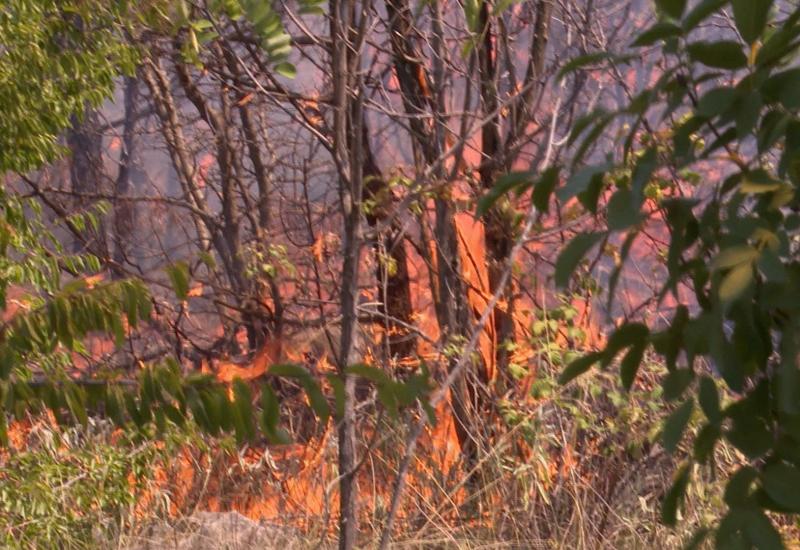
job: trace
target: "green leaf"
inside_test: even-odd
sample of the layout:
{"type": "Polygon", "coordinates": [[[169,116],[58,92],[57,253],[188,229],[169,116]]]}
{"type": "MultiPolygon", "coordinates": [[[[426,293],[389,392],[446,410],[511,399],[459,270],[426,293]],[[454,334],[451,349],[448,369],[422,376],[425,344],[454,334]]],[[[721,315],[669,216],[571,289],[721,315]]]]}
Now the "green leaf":
{"type": "Polygon", "coordinates": [[[568,365],[560,375],[558,380],[559,384],[564,385],[591,369],[591,367],[601,359],[603,355],[602,352],[592,352],[573,361],[568,365]]]}
{"type": "Polygon", "coordinates": [[[555,267],[555,282],[558,287],[562,288],[566,286],[581,260],[605,235],[605,233],[583,233],[576,236],[562,251],[559,255],[555,267]]]}
{"type": "Polygon", "coordinates": [[[719,295],[720,299],[723,303],[727,303],[731,302],[743,294],[750,286],[754,279],[753,268],[751,264],[746,263],[733,268],[723,279],[719,289],[719,295]]]}
{"type": "Polygon", "coordinates": [[[215,435],[221,431],[226,432],[232,429],[237,430],[237,438],[245,432],[245,428],[237,412],[228,398],[227,392],[217,386],[204,389],[199,394],[207,430],[211,435],[215,435]]]}
{"type": "Polygon", "coordinates": [[[330,373],[326,377],[334,392],[334,411],[336,419],[341,419],[344,414],[344,407],[346,398],[344,381],[340,378],[338,374],[334,374],[330,373]]]}
{"type": "Polygon", "coordinates": [[[83,393],[80,388],[72,384],[65,388],[64,393],[67,405],[74,418],[83,426],[88,425],[88,417],[86,409],[84,405],[84,398],[83,393]]]}
{"type": "Polygon", "coordinates": [[[189,267],[187,263],[182,261],[178,261],[167,267],[167,273],[176,296],[180,300],[185,300],[187,297],[189,289],[189,267]]]}
{"type": "Polygon", "coordinates": [[[598,204],[604,185],[604,177],[602,174],[598,174],[593,178],[591,179],[588,188],[579,194],[578,197],[579,202],[593,215],[597,215],[598,211],[598,204]]]}
{"type": "Polygon", "coordinates": [[[534,186],[532,201],[534,205],[540,212],[547,213],[549,209],[550,198],[559,180],[559,169],[556,167],[551,167],[544,172],[539,180],[534,186]]]}
{"type": "Polygon", "coordinates": [[[762,485],[767,494],[777,503],[796,513],[800,513],[800,470],[793,466],[786,464],[772,464],[766,468],[762,474],[762,485]]]}
{"type": "Polygon", "coordinates": [[[743,265],[750,265],[759,258],[759,251],[749,245],[737,245],[725,249],[715,258],[711,265],[711,269],[715,271],[737,267],[743,265]]]}
{"type": "Polygon", "coordinates": [[[760,93],[753,92],[738,99],[734,107],[737,135],[740,140],[744,140],[753,132],[757,125],[760,118],[763,107],[763,101],[760,93]]]}
{"type": "Polygon", "coordinates": [[[690,369],[677,369],[668,373],[663,382],[664,394],[664,398],[669,401],[673,401],[682,397],[684,393],[694,379],[695,373],[690,369]]]}
{"type": "Polygon", "coordinates": [[[692,59],[710,67],[733,70],[745,67],[747,64],[747,58],[742,49],[741,45],[737,42],[729,41],[705,42],[701,41],[687,45],[687,51],[692,59]]]}
{"type": "Polygon", "coordinates": [[[757,194],[775,191],[781,188],[783,184],[781,180],[774,177],[765,169],[760,168],[741,173],[740,182],[740,192],[757,194]]]}
{"type": "Polygon", "coordinates": [[[662,441],[665,449],[670,453],[674,453],[683,436],[683,434],[691,418],[692,413],[694,409],[694,401],[690,398],[677,408],[665,421],[662,433],[662,441]]]}
{"type": "Polygon", "coordinates": [[[715,446],[721,435],[721,428],[716,424],[706,424],[698,433],[693,444],[693,454],[695,459],[701,463],[705,463],[712,454],[715,446]]]}
{"type": "Polygon", "coordinates": [[[233,386],[235,413],[240,418],[240,425],[242,430],[241,434],[237,433],[237,439],[241,442],[252,441],[255,437],[254,419],[255,415],[252,403],[252,395],[249,387],[247,383],[236,377],[233,381],[233,386]]]}
{"type": "Polygon", "coordinates": [[[683,550],[699,550],[712,530],[707,527],[702,527],[698,528],[691,538],[683,548],[683,550]]]}
{"type": "Polygon", "coordinates": [[[747,410],[735,416],[732,428],[727,431],[725,435],[728,441],[749,458],[754,459],[758,458],[768,453],[773,446],[774,442],[774,438],[772,432],[762,419],[756,417],[747,410]]]}
{"type": "Polygon", "coordinates": [[[117,386],[109,387],[106,393],[105,414],[118,426],[123,426],[125,420],[123,412],[123,403],[124,399],[121,393],[121,389],[117,386]]]}
{"type": "Polygon", "coordinates": [[[570,177],[564,186],[558,190],[556,194],[560,200],[566,201],[587,190],[592,182],[602,178],[611,167],[610,163],[603,163],[605,164],[587,166],[583,168],[570,177]]]}
{"type": "Polygon", "coordinates": [[[743,179],[739,187],[739,191],[746,194],[760,194],[778,191],[783,187],[783,183],[779,180],[762,178],[754,178],[747,175],[743,177],[743,179]]]}
{"type": "Polygon", "coordinates": [[[732,508],[736,508],[745,505],[750,498],[752,484],[757,479],[758,475],[755,469],[749,466],[742,466],[730,477],[724,492],[724,497],[725,503],[732,508]]]}
{"type": "Polygon", "coordinates": [[[735,88],[727,87],[718,87],[710,90],[701,97],[696,108],[696,113],[701,116],[708,118],[714,118],[726,112],[734,103],[738,96],[738,92],[735,88]]]}
{"type": "Polygon", "coordinates": [[[585,114],[579,115],[571,126],[567,143],[570,147],[587,129],[593,126],[602,126],[606,120],[612,119],[614,114],[602,108],[597,108],[585,114]]]}
{"type": "Polygon", "coordinates": [[[681,27],[669,22],[658,22],[651,27],[640,34],[637,37],[631,45],[633,47],[649,46],[660,40],[684,35],[681,27]]]}
{"type": "Polygon", "coordinates": [[[311,375],[307,369],[299,365],[287,363],[285,364],[275,364],[270,367],[268,373],[275,376],[281,376],[299,379],[309,378],[311,375]]]}
{"type": "Polygon", "coordinates": [[[800,371],[797,364],[798,350],[798,345],[792,332],[788,334],[784,333],[781,338],[780,349],[781,360],[778,369],[778,374],[776,382],[780,410],[791,415],[796,415],[800,410],[800,371]]]}
{"type": "Polygon", "coordinates": [[[647,149],[643,155],[638,160],[633,172],[631,180],[631,190],[633,194],[633,203],[637,211],[640,207],[644,200],[644,190],[651,178],[658,164],[657,151],[653,147],[647,149]]]}
{"type": "Polygon", "coordinates": [[[640,367],[646,348],[646,343],[632,345],[626,354],[620,364],[620,375],[623,386],[626,390],[630,390],[635,380],[636,375],[640,367]]]}
{"type": "Polygon", "coordinates": [[[394,383],[389,376],[383,369],[363,364],[356,364],[350,366],[345,369],[346,373],[364,378],[373,382],[379,385],[386,385],[394,383]]]}
{"type": "Polygon", "coordinates": [[[296,67],[290,62],[285,61],[279,63],[274,66],[274,70],[279,74],[289,79],[293,79],[296,77],[297,73],[296,67]]]}
{"type": "Polygon", "coordinates": [[[656,0],[656,5],[661,12],[673,18],[678,19],[683,15],[687,2],[686,0],[656,0]]]}
{"type": "Polygon", "coordinates": [[[635,203],[632,190],[624,188],[616,191],[609,201],[607,207],[607,214],[608,226],[610,231],[616,231],[623,230],[639,222],[640,218],[638,206],[635,203]]]}
{"type": "Polygon", "coordinates": [[[399,414],[399,403],[397,394],[391,386],[381,385],[377,387],[377,396],[379,401],[384,407],[390,418],[397,419],[399,414]]]}
{"type": "Polygon", "coordinates": [[[8,430],[8,426],[6,414],[5,409],[0,402],[0,448],[7,448],[9,445],[8,430]]]}
{"type": "Polygon", "coordinates": [[[744,532],[749,540],[758,550],[784,550],[785,547],[782,542],[780,534],[763,511],[755,509],[749,509],[745,511],[746,515],[743,522],[744,532]]]}
{"type": "MultiPolygon", "coordinates": [[[[689,321],[688,308],[684,305],[679,305],[669,328],[653,336],[652,340],[655,350],[664,356],[667,368],[671,370],[676,368],[676,362],[679,354],[684,344],[684,330],[689,321]]],[[[686,346],[686,351],[689,356],[694,352],[690,346],[686,346]]]]}
{"type": "Polygon", "coordinates": [[[478,202],[476,213],[476,217],[482,217],[489,211],[500,198],[506,195],[512,190],[525,186],[529,186],[532,182],[532,172],[513,172],[502,176],[498,178],[495,184],[478,202]]]}
{"type": "Polygon", "coordinates": [[[719,396],[715,382],[709,376],[703,376],[700,380],[698,392],[699,405],[710,422],[717,423],[722,419],[722,415],[719,396]]]}
{"type": "Polygon", "coordinates": [[[792,42],[800,33],[800,27],[793,25],[785,26],[771,34],[758,51],[756,58],[756,64],[760,66],[769,65],[794,52],[797,46],[792,42]]]}
{"type": "Polygon", "coordinates": [[[691,464],[685,464],[678,471],[673,482],[662,503],[661,515],[661,519],[664,524],[668,526],[675,526],[677,522],[677,515],[678,507],[681,503],[685,495],[690,480],[691,470],[691,464]]]}
{"type": "Polygon", "coordinates": [[[279,402],[273,391],[268,385],[264,384],[261,389],[261,417],[260,417],[262,429],[269,442],[273,444],[288,444],[290,441],[288,434],[283,430],[279,428],[280,411],[279,402]]]}
{"type": "Polygon", "coordinates": [[[744,40],[749,44],[755,42],[762,34],[766,26],[773,0],[731,0],[736,27],[744,40]]]}
{"type": "Polygon", "coordinates": [[[463,4],[463,8],[468,29],[474,34],[480,33],[479,24],[479,17],[480,3],[476,0],[466,0],[463,4]]]}
{"type": "Polygon", "coordinates": [[[693,29],[712,14],[726,4],[727,4],[728,0],[702,0],[687,14],[683,21],[683,27],[687,32],[693,29]]]}
{"type": "Polygon", "coordinates": [[[744,511],[741,509],[730,509],[720,522],[716,530],[715,545],[716,550],[752,550],[752,546],[745,540],[742,534],[744,519],[744,511]]]}
{"type": "Polygon", "coordinates": [[[641,323],[629,323],[624,324],[617,328],[609,338],[606,347],[603,352],[602,368],[608,367],[621,350],[631,346],[645,346],[649,335],[649,330],[647,326],[641,323]]]}

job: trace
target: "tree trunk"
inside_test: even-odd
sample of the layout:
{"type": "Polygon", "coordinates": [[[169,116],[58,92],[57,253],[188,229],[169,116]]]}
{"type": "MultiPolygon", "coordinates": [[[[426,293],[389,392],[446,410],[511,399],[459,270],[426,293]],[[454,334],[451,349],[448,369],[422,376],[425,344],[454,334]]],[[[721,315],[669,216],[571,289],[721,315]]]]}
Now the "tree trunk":
{"type": "Polygon", "coordinates": [[[143,176],[137,149],[138,143],[136,129],[138,116],[139,82],[137,77],[126,77],[124,85],[124,115],[119,172],[115,183],[114,204],[114,276],[121,277],[125,274],[122,266],[129,260],[128,252],[135,229],[135,206],[129,199],[132,188],[137,186],[142,182],[143,176]]]}
{"type": "MultiPolygon", "coordinates": [[[[84,212],[96,202],[90,199],[86,195],[102,193],[103,170],[102,157],[102,138],[98,130],[98,116],[96,110],[88,109],[82,120],[73,116],[72,127],[68,130],[66,138],[67,144],[71,151],[70,174],[71,189],[76,196],[78,209],[84,212]]],[[[76,253],[81,252],[88,252],[102,259],[108,259],[108,250],[104,232],[104,225],[100,219],[100,224],[96,230],[88,225],[81,238],[76,238],[73,244],[73,249],[76,253]]]]}
{"type": "MultiPolygon", "coordinates": [[[[517,140],[532,119],[531,109],[538,91],[537,80],[541,77],[549,35],[549,26],[553,5],[551,0],[540,0],[536,8],[536,16],[530,48],[530,56],[523,87],[525,91],[519,102],[515,102],[511,109],[510,128],[505,140],[501,140],[501,116],[497,91],[497,66],[498,52],[496,46],[500,39],[494,36],[495,30],[487,3],[483,5],[480,12],[482,39],[477,48],[481,100],[484,115],[490,118],[482,129],[482,161],[479,168],[480,182],[484,193],[495,187],[498,170],[508,170],[512,168],[517,140]]],[[[506,198],[495,204],[485,216],[485,239],[489,288],[490,294],[496,292],[508,263],[515,239],[514,228],[515,211],[506,198]]],[[[502,395],[513,384],[513,378],[509,371],[510,353],[507,344],[513,342],[516,336],[514,313],[516,287],[512,279],[503,291],[493,314],[492,324],[495,343],[494,360],[503,387],[497,388],[502,395]]]]}
{"type": "MultiPolygon", "coordinates": [[[[409,122],[419,155],[427,166],[441,165],[438,161],[444,150],[444,141],[446,106],[443,97],[443,70],[433,70],[438,79],[432,82],[426,68],[421,61],[424,57],[420,49],[413,44],[412,39],[416,34],[408,0],[386,0],[394,65],[406,113],[412,115],[409,122]],[[427,122],[431,118],[420,115],[433,114],[433,123],[427,122]]],[[[439,298],[435,308],[440,329],[441,345],[446,346],[456,345],[469,336],[472,324],[472,314],[463,278],[453,204],[450,195],[441,193],[434,198],[435,208],[434,236],[436,241],[437,277],[431,283],[437,285],[436,294],[439,298]]],[[[454,421],[467,472],[477,464],[477,441],[473,429],[476,419],[472,404],[478,393],[475,387],[477,371],[483,370],[482,365],[477,364],[450,389],[454,421]]],[[[434,65],[443,63],[444,49],[443,37],[438,37],[434,55],[434,65]]],[[[443,168],[434,170],[434,178],[443,184],[446,178],[443,168]]],[[[448,368],[454,367],[458,359],[452,356],[448,368]]],[[[440,18],[442,14],[436,13],[434,19],[440,18]]]]}
{"type": "MultiPolygon", "coordinates": [[[[379,311],[387,316],[384,328],[386,330],[385,341],[389,359],[399,359],[411,357],[416,349],[416,338],[407,328],[413,324],[413,314],[407,256],[402,229],[395,222],[382,235],[376,236],[374,246],[377,263],[376,278],[380,302],[379,311]]],[[[389,215],[387,204],[392,200],[391,191],[373,156],[369,141],[366,124],[362,120],[364,166],[363,170],[365,182],[363,188],[364,199],[372,201],[372,206],[365,217],[369,226],[374,229],[379,223],[387,220],[389,215]]]]}
{"type": "MultiPolygon", "coordinates": [[[[482,159],[479,169],[480,180],[483,190],[487,191],[494,187],[498,163],[501,152],[499,104],[496,85],[497,71],[497,53],[494,46],[495,41],[494,30],[490,17],[488,4],[483,4],[480,11],[480,20],[483,39],[477,48],[478,64],[480,75],[480,93],[484,114],[492,118],[482,127],[482,159]]],[[[489,211],[485,219],[485,237],[489,291],[492,295],[497,289],[513,244],[512,212],[507,207],[507,201],[502,201],[489,211]]],[[[514,295],[513,283],[505,287],[493,314],[495,368],[505,376],[508,369],[509,355],[506,343],[514,337],[513,311],[514,295]]]]}
{"type": "Polygon", "coordinates": [[[363,119],[361,100],[355,96],[359,84],[351,69],[358,70],[360,52],[353,50],[352,36],[354,27],[355,0],[330,0],[330,35],[332,40],[331,75],[333,82],[333,152],[339,175],[340,204],[344,222],[342,275],[340,297],[342,319],[340,353],[337,364],[344,386],[344,399],[342,415],[338,424],[339,477],[339,549],[349,550],[355,547],[358,533],[356,467],[356,379],[345,371],[355,356],[354,336],[357,328],[358,283],[361,237],[362,157],[360,153],[363,143],[360,126],[363,119]]]}

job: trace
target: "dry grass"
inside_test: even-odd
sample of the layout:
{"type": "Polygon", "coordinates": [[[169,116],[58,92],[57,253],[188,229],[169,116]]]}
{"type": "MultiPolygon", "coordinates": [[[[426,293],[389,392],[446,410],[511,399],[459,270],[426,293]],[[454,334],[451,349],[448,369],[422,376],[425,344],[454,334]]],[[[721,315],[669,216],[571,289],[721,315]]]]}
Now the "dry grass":
{"type": "MultiPolygon", "coordinates": [[[[711,525],[725,511],[719,481],[738,459],[724,448],[719,449],[715,466],[698,470],[691,486],[678,529],[670,529],[659,524],[659,501],[671,483],[671,476],[681,458],[667,455],[654,440],[663,413],[653,379],[629,396],[618,391],[613,377],[598,373],[567,389],[558,388],[541,372],[539,399],[505,412],[506,421],[491,446],[483,448],[480,462],[471,478],[458,468],[443,472],[438,454],[423,450],[417,455],[394,540],[394,548],[490,549],[495,548],[600,549],[681,548],[697,528],[711,525]]],[[[278,454],[251,449],[244,451],[193,434],[172,442],[169,451],[152,454],[139,490],[140,500],[101,534],[81,547],[154,548],[197,549],[201,548],[277,548],[289,550],[335,546],[335,442],[330,432],[318,452],[281,460],[278,454]],[[305,489],[309,496],[321,492],[328,506],[305,505],[301,492],[292,499],[278,498],[289,480],[311,479],[305,489]],[[255,522],[236,515],[207,513],[239,510],[255,522]],[[262,511],[268,519],[258,523],[262,511]]],[[[378,431],[382,436],[365,461],[360,476],[363,546],[372,546],[380,534],[406,426],[402,421],[386,421],[363,432],[378,431]]],[[[109,433],[96,433],[85,440],[94,446],[109,433]]]]}

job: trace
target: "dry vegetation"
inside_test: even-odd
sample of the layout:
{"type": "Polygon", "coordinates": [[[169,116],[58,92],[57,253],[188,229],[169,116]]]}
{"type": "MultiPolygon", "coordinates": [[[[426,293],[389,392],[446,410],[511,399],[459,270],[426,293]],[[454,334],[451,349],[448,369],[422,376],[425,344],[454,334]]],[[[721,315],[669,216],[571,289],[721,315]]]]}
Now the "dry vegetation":
{"type": "MultiPolygon", "coordinates": [[[[598,374],[567,390],[558,387],[549,373],[541,372],[536,403],[513,413],[514,426],[480,461],[478,491],[470,490],[462,468],[444,472],[436,453],[420,452],[414,464],[408,499],[397,528],[394,548],[683,548],[696,529],[716,521],[722,504],[720,480],[738,461],[734,452],[722,449],[714,465],[700,472],[701,480],[689,493],[680,530],[660,526],[660,501],[671,482],[671,473],[681,456],[669,457],[656,442],[662,412],[657,390],[642,389],[626,396],[611,375],[598,374]]],[[[18,515],[2,513],[6,544],[45,548],[57,541],[61,548],[242,548],[302,549],[335,546],[335,492],[328,493],[323,504],[314,497],[319,489],[333,490],[334,473],[324,466],[335,462],[335,447],[329,445],[317,456],[288,457],[278,448],[236,448],[235,442],[211,440],[198,433],[176,433],[160,443],[131,440],[105,424],[62,432],[41,419],[19,428],[17,445],[26,450],[4,459],[6,470],[0,477],[0,506],[11,506],[24,482],[29,510],[18,515]]],[[[389,495],[386,482],[396,476],[397,450],[404,440],[403,424],[386,422],[380,426],[381,435],[357,481],[362,495],[361,542],[366,546],[380,534],[389,495]]],[[[656,378],[647,378],[642,386],[654,384],[656,378]]]]}
{"type": "Polygon", "coordinates": [[[779,512],[799,512],[800,373],[800,261],[800,70],[785,68],[800,47],[800,9],[779,1],[655,1],[575,0],[299,0],[272,2],[261,0],[6,0],[0,16],[0,441],[0,544],[13,548],[176,548],[428,548],[677,549],[718,528],[717,548],[738,542],[769,550],[797,542],[797,526],[779,512]]]}

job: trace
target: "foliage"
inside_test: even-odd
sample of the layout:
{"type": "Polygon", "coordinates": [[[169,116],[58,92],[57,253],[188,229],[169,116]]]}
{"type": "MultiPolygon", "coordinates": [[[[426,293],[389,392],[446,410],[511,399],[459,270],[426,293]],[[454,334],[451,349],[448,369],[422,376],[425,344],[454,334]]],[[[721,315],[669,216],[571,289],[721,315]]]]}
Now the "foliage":
{"type": "MultiPolygon", "coordinates": [[[[668,273],[658,296],[661,303],[671,300],[678,302],[668,327],[648,326],[629,319],[616,329],[604,350],[574,361],[561,377],[565,382],[598,363],[605,368],[622,354],[620,365],[624,387],[632,387],[648,349],[664,358],[668,371],[662,378],[666,398],[676,406],[662,428],[662,442],[669,451],[679,447],[691,418],[705,419],[692,444],[694,453],[680,469],[664,501],[662,520],[674,525],[685,492],[692,482],[693,463],[708,464],[723,440],[737,449],[750,462],[729,477],[725,497],[728,511],[716,527],[717,548],[781,548],[781,537],[766,513],[800,514],[800,503],[790,494],[800,478],[800,372],[797,364],[800,333],[800,264],[797,260],[798,200],[796,188],[800,181],[800,72],[792,64],[798,52],[800,9],[793,6],[788,14],[774,17],[776,2],[706,0],[687,10],[687,2],[659,2],[660,20],[636,39],[634,48],[657,48],[668,64],[654,85],[634,96],[627,107],[616,112],[595,111],[574,127],[571,137],[578,151],[566,185],[555,192],[563,201],[577,197],[590,212],[606,215],[607,231],[580,235],[566,247],[556,266],[560,283],[599,240],[619,238],[625,241],[609,292],[613,300],[614,285],[634,244],[650,221],[663,221],[670,235],[665,261],[668,273]],[[613,120],[628,124],[618,155],[586,167],[584,155],[613,120]],[[728,39],[700,40],[698,26],[731,5],[737,32],[728,39]],[[691,172],[705,174],[690,198],[678,192],[678,185],[692,185],[691,172]],[[646,193],[647,186],[662,178],[673,183],[658,193],[646,193]],[[602,213],[597,206],[605,191],[611,195],[602,213]],[[727,386],[730,398],[723,398],[720,384],[727,386]]],[[[610,54],[603,57],[613,68],[627,60],[610,54]]]]}
{"type": "Polygon", "coordinates": [[[39,420],[29,436],[25,450],[13,451],[0,461],[2,465],[0,476],[0,544],[4,548],[96,548],[110,542],[133,521],[133,512],[144,491],[150,491],[155,464],[168,459],[170,446],[160,448],[154,443],[136,443],[122,434],[110,435],[107,424],[94,422],[86,429],[78,427],[65,430],[54,430],[39,420]]]}
{"type": "MultiPolygon", "coordinates": [[[[293,77],[296,69],[286,60],[291,50],[290,39],[279,16],[270,3],[257,0],[218,0],[210,2],[202,17],[192,11],[189,1],[165,2],[159,0],[131,3],[124,0],[7,0],[0,13],[0,174],[10,171],[24,172],[37,168],[56,157],[62,151],[57,142],[61,132],[83,116],[87,109],[99,107],[114,91],[117,77],[135,73],[138,52],[129,37],[141,34],[142,28],[160,29],[171,34],[185,32],[188,36],[186,57],[197,61],[201,46],[218,37],[210,17],[225,15],[234,20],[246,20],[261,40],[261,45],[280,74],[293,77]]],[[[300,13],[313,14],[322,12],[319,0],[302,0],[300,13]]]]}
{"type": "MultiPolygon", "coordinates": [[[[0,404],[3,410],[12,411],[21,416],[25,414],[26,405],[35,394],[34,389],[45,399],[60,419],[62,405],[84,424],[86,419],[84,391],[73,384],[65,374],[74,353],[84,352],[83,339],[91,332],[100,331],[113,335],[120,344],[126,337],[125,320],[131,327],[150,316],[150,303],[146,289],[140,282],[131,280],[108,282],[98,281],[98,276],[84,276],[97,270],[99,263],[93,256],[68,254],[52,231],[41,220],[38,204],[0,188],[0,307],[7,312],[7,294],[11,288],[22,293],[16,299],[17,311],[0,326],[0,404]],[[54,391],[57,386],[64,391],[54,391]]],[[[97,224],[97,213],[89,212],[82,215],[76,215],[63,222],[75,225],[97,224]]],[[[0,443],[6,442],[6,421],[4,413],[0,417],[0,443]]]]}
{"type": "MultiPolygon", "coordinates": [[[[176,14],[168,20],[174,34],[184,29],[189,37],[183,52],[186,60],[198,65],[201,64],[200,56],[203,46],[219,37],[220,21],[223,16],[237,23],[247,22],[258,40],[261,48],[277,73],[287,78],[295,78],[297,69],[288,59],[292,49],[290,36],[278,12],[270,2],[259,0],[208,0],[205,10],[191,10],[189,2],[182,0],[177,3],[176,14]]],[[[299,0],[299,13],[303,15],[324,15],[322,0],[299,0]]]]}
{"type": "MultiPolygon", "coordinates": [[[[96,228],[104,207],[56,221],[56,229],[42,222],[39,203],[22,199],[9,189],[0,187],[0,306],[5,312],[8,288],[22,289],[21,307],[0,326],[0,409],[22,417],[29,411],[47,407],[59,422],[76,421],[86,426],[91,413],[103,413],[123,426],[131,422],[144,434],[154,425],[161,434],[170,423],[182,425],[190,414],[208,433],[235,432],[238,442],[255,440],[259,423],[264,436],[271,442],[286,442],[288,436],[278,427],[279,405],[269,383],[259,384],[261,410],[255,409],[252,388],[240,380],[234,381],[232,391],[209,375],[184,375],[173,359],[142,369],[136,380],[122,380],[118,372],[109,378],[76,380],[68,374],[74,353],[85,353],[84,340],[93,331],[111,335],[120,346],[131,329],[151,318],[151,304],[145,284],[135,280],[103,282],[97,257],[68,254],[54,232],[60,227],[81,230],[90,224],[96,228]]],[[[88,108],[97,106],[112,93],[117,75],[134,72],[135,52],[124,36],[138,25],[165,25],[171,34],[190,33],[190,44],[200,45],[194,33],[210,29],[213,24],[196,20],[197,10],[182,1],[171,7],[157,2],[143,4],[137,14],[130,13],[128,3],[64,2],[15,0],[0,11],[0,91],[0,172],[29,170],[38,167],[57,153],[57,136],[88,108]]],[[[288,72],[284,64],[290,41],[269,2],[240,1],[208,3],[207,14],[224,14],[235,20],[246,18],[263,40],[263,45],[279,72],[288,72]]],[[[356,367],[358,375],[375,381],[382,401],[392,414],[410,405],[429,391],[427,374],[413,377],[404,383],[390,381],[380,369],[356,367]]],[[[269,375],[297,378],[308,392],[312,408],[323,423],[341,407],[341,383],[333,375],[328,379],[334,390],[333,408],[322,392],[321,382],[297,365],[276,365],[269,375]]],[[[189,292],[190,274],[187,264],[178,261],[166,270],[178,300],[185,300],[189,292]]],[[[0,414],[0,444],[7,443],[6,413],[0,414]]],[[[318,13],[319,1],[305,0],[301,6],[306,13],[318,13]]],[[[208,30],[203,40],[215,38],[208,30]]]]}
{"type": "Polygon", "coordinates": [[[135,57],[132,49],[121,40],[116,28],[126,9],[126,2],[94,0],[10,0],[4,2],[0,14],[0,154],[0,175],[8,170],[25,171],[36,168],[56,155],[59,149],[56,144],[60,132],[70,125],[72,117],[81,117],[87,107],[96,107],[113,92],[116,77],[121,73],[133,73],[135,57]]]}

